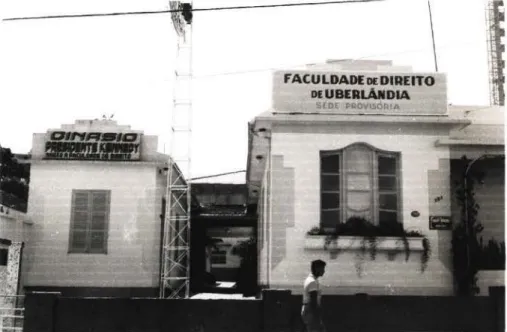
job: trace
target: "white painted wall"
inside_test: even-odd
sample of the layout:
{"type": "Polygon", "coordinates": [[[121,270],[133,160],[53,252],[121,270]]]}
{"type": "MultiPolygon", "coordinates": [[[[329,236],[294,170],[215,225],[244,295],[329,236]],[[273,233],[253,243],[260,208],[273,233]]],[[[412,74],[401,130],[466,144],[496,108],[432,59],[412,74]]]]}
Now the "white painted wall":
{"type": "Polygon", "coordinates": [[[119,163],[109,162],[103,163],[49,161],[32,163],[28,214],[33,223],[33,240],[27,243],[26,270],[26,286],[124,287],[158,287],[160,223],[160,209],[161,191],[156,185],[157,168],[153,165],[138,165],[134,163],[119,163]],[[69,234],[71,214],[71,195],[73,189],[92,189],[111,190],[111,195],[108,248],[107,254],[68,254],[69,234]]]}
{"type": "MultiPolygon", "coordinates": [[[[273,130],[272,139],[272,156],[283,156],[283,167],[293,168],[295,172],[295,200],[272,208],[294,210],[294,226],[285,228],[276,225],[285,224],[286,221],[273,219],[268,227],[274,237],[281,233],[284,237],[285,249],[271,241],[268,247],[272,248],[267,258],[265,252],[261,253],[261,272],[266,259],[282,256],[281,262],[271,270],[269,283],[270,287],[291,289],[296,292],[301,292],[302,282],[309,272],[311,260],[320,258],[328,262],[327,272],[321,283],[325,285],[324,292],[345,294],[359,292],[367,292],[371,294],[427,294],[440,295],[452,293],[452,275],[445,262],[439,257],[449,257],[449,247],[441,246],[442,242],[450,244],[450,231],[429,231],[428,219],[430,214],[450,215],[450,179],[448,167],[440,170],[447,173],[434,179],[429,179],[429,171],[439,171],[441,161],[445,162],[449,160],[449,147],[435,147],[435,141],[445,135],[445,131],[423,126],[402,128],[398,125],[385,125],[381,128],[372,129],[365,125],[355,127],[351,125],[333,128],[307,124],[306,127],[288,127],[282,132],[273,130]],[[320,217],[319,164],[319,150],[340,149],[357,142],[368,143],[379,149],[401,152],[402,206],[402,217],[405,228],[419,230],[427,236],[432,246],[432,253],[428,268],[424,273],[420,273],[420,255],[414,252],[407,263],[401,256],[395,261],[389,261],[380,253],[375,261],[366,263],[364,276],[359,279],[354,268],[354,252],[342,253],[332,260],[326,251],[309,251],[304,249],[305,233],[314,226],[318,226],[320,217]],[[431,203],[429,184],[437,187],[437,192],[443,196],[443,200],[436,204],[431,203]],[[415,210],[421,215],[416,219],[409,214],[415,210]]],[[[277,195],[284,196],[284,192],[276,188],[271,188],[277,195]]],[[[278,197],[271,197],[271,202],[278,197]]],[[[273,175],[278,170],[273,169],[273,175]]],[[[267,282],[265,277],[261,282],[267,282]]]]}

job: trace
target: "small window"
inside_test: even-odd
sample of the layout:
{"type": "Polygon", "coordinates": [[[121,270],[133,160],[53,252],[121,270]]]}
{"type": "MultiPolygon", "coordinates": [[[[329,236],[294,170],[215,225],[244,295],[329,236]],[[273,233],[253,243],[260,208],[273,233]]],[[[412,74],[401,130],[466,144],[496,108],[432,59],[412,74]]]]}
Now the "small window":
{"type": "Polygon", "coordinates": [[[107,253],[107,244],[109,220],[110,200],[110,191],[102,190],[74,190],[72,194],[71,219],[69,246],[69,253],[107,253]]]}

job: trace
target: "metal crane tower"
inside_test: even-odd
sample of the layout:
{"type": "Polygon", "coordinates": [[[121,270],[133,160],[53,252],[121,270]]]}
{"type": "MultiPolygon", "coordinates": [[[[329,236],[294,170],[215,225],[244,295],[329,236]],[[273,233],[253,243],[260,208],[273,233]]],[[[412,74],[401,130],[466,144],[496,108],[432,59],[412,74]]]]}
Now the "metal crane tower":
{"type": "Polygon", "coordinates": [[[503,4],[503,0],[488,0],[486,11],[487,39],[488,53],[489,80],[490,90],[490,101],[491,105],[496,105],[505,106],[505,74],[504,76],[505,60],[502,58],[505,51],[505,43],[502,43],[502,37],[505,37],[505,29],[500,25],[505,22],[505,13],[503,4]]]}
{"type": "Polygon", "coordinates": [[[170,159],[168,164],[165,212],[163,225],[162,254],[162,262],[160,282],[160,298],[188,298],[190,285],[190,230],[191,208],[191,186],[185,179],[190,179],[192,116],[192,6],[192,1],[169,1],[172,19],[177,38],[177,50],[174,76],[173,104],[170,138],[170,159]]]}

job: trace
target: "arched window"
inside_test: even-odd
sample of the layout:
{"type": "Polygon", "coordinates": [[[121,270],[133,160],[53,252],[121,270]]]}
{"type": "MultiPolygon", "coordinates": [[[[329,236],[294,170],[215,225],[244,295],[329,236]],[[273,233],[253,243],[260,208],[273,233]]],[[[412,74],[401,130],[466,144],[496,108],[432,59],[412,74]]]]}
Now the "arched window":
{"type": "Polygon", "coordinates": [[[358,216],[363,217],[374,224],[401,222],[400,217],[399,153],[382,151],[364,143],[357,143],[340,150],[328,151],[321,151],[320,155],[321,191],[321,229],[334,229],[337,224],[345,221],[352,216],[358,216]]]}

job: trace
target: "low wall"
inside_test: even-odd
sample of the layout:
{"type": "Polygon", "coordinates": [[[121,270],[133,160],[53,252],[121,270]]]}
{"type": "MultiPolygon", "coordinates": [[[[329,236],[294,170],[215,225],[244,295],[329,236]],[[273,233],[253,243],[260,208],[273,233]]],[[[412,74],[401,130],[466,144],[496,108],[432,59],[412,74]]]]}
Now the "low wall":
{"type": "MultiPolygon", "coordinates": [[[[369,297],[365,296],[333,296],[331,297],[323,297],[322,301],[324,321],[328,331],[338,331],[342,332],[349,331],[421,331],[505,331],[498,328],[502,318],[496,316],[497,303],[490,297],[475,297],[466,299],[455,297],[424,297],[402,296],[398,297],[382,296],[369,297]]],[[[292,306],[292,317],[295,317],[300,310],[301,297],[294,298],[292,306]]],[[[291,322],[292,331],[304,331],[300,320],[296,319],[291,322]]]]}
{"type": "MultiPolygon", "coordinates": [[[[149,299],[85,298],[64,298],[54,294],[28,294],[25,301],[24,332],[113,332],[117,331],[140,332],[160,332],[164,331],[179,332],[203,331],[210,332],[218,331],[275,332],[304,331],[299,314],[301,300],[300,296],[293,296],[290,291],[265,290],[261,300],[171,300],[149,299]]],[[[450,297],[350,296],[323,296],[324,318],[329,331],[391,331],[438,331],[497,332],[504,331],[504,291],[501,290],[486,297],[460,298],[450,297]]]]}

